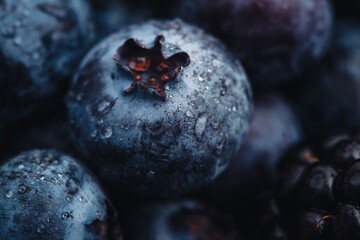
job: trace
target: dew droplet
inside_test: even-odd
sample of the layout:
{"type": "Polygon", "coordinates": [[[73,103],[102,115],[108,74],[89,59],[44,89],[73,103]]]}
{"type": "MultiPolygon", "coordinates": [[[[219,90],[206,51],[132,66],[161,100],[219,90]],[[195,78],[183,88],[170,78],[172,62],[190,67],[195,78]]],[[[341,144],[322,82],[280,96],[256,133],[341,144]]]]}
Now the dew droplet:
{"type": "Polygon", "coordinates": [[[204,75],[205,74],[201,73],[198,78],[198,80],[202,82],[203,80],[204,82],[204,75]]]}
{"type": "Polygon", "coordinates": [[[43,223],[39,223],[36,228],[37,232],[41,234],[45,233],[46,229],[45,225],[43,223]]]}
{"type": "Polygon", "coordinates": [[[6,197],[8,198],[12,197],[13,193],[13,192],[9,190],[8,192],[7,190],[6,197]]]}
{"type": "Polygon", "coordinates": [[[194,114],[189,110],[187,111],[186,112],[186,116],[192,118],[194,118],[194,114]]]}
{"type": "Polygon", "coordinates": [[[96,137],[97,135],[97,129],[95,129],[90,133],[92,134],[90,134],[92,138],[96,137]]]}
{"type": "Polygon", "coordinates": [[[111,104],[111,102],[104,100],[100,102],[97,109],[99,113],[103,114],[103,115],[108,113],[111,109],[113,104],[111,104]]]}
{"type": "Polygon", "coordinates": [[[18,167],[19,170],[20,168],[20,170],[24,168],[25,166],[22,164],[21,163],[18,167]]]}
{"type": "Polygon", "coordinates": [[[217,104],[221,103],[220,102],[219,98],[213,98],[214,102],[217,104]]]}
{"type": "Polygon", "coordinates": [[[207,120],[207,114],[203,114],[201,115],[200,115],[196,122],[195,127],[195,136],[196,136],[198,141],[200,141],[202,139],[204,132],[206,128],[207,120]]]}
{"type": "Polygon", "coordinates": [[[85,94],[83,93],[79,93],[76,95],[76,99],[79,103],[80,102],[85,98],[85,94]]]}
{"type": "Polygon", "coordinates": [[[25,191],[26,193],[28,189],[24,184],[20,184],[18,187],[18,192],[21,194],[25,193],[25,191]]]}
{"type": "Polygon", "coordinates": [[[74,194],[78,191],[80,184],[79,180],[76,178],[71,178],[66,182],[66,186],[68,193],[73,194],[74,194]]]}
{"type": "Polygon", "coordinates": [[[60,184],[60,183],[57,177],[53,177],[51,180],[52,183],[55,184],[60,184]]]}
{"type": "Polygon", "coordinates": [[[96,215],[100,216],[101,215],[100,211],[96,211],[96,215]]]}
{"type": "Polygon", "coordinates": [[[40,54],[38,52],[34,52],[32,55],[32,59],[36,61],[40,59],[40,54]]]}
{"type": "Polygon", "coordinates": [[[213,59],[212,63],[214,67],[218,67],[220,65],[220,61],[216,59],[213,59]]]}
{"type": "Polygon", "coordinates": [[[19,45],[22,43],[22,38],[18,37],[15,37],[13,41],[14,44],[18,46],[19,45]]]}
{"type": "Polygon", "coordinates": [[[148,179],[149,178],[152,178],[155,174],[155,172],[153,171],[149,171],[147,174],[148,179]]]}
{"type": "Polygon", "coordinates": [[[107,126],[103,127],[102,126],[100,133],[102,138],[110,138],[112,135],[113,131],[111,127],[107,126]]]}
{"type": "Polygon", "coordinates": [[[71,215],[67,212],[63,212],[61,215],[61,219],[64,220],[69,218],[70,216],[71,215]]]}

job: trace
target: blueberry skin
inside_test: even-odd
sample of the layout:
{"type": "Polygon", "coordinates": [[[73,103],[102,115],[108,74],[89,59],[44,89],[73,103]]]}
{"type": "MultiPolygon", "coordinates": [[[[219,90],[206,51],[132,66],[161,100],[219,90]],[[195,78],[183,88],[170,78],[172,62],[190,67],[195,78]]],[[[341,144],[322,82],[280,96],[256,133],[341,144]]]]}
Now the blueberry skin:
{"type": "Polygon", "coordinates": [[[156,240],[160,239],[173,240],[183,240],[194,239],[198,240],[202,239],[213,240],[237,240],[241,239],[235,222],[230,215],[218,211],[212,207],[197,201],[189,200],[176,200],[178,201],[159,202],[148,204],[137,209],[129,219],[128,222],[130,239],[137,240],[156,240]]]}
{"type": "Polygon", "coordinates": [[[73,158],[53,150],[33,150],[22,153],[0,165],[0,239],[15,239],[19,240],[26,239],[50,240],[61,239],[123,239],[116,218],[116,213],[93,175],[73,158]]]}
{"type": "Polygon", "coordinates": [[[22,0],[17,1],[9,0],[2,0],[0,4],[0,87],[0,117],[9,121],[30,115],[36,109],[62,101],[62,95],[69,84],[70,77],[82,55],[90,45],[94,37],[89,4],[84,0],[34,0],[30,1],[22,0]]]}
{"type": "Polygon", "coordinates": [[[150,21],[142,24],[130,26],[115,34],[108,37],[93,48],[83,61],[73,81],[68,96],[68,109],[71,128],[74,139],[83,155],[87,157],[98,170],[102,178],[119,189],[120,185],[134,192],[156,196],[178,195],[195,189],[207,183],[221,173],[227,166],[230,158],[238,151],[243,135],[248,127],[252,113],[252,93],[245,74],[241,66],[218,40],[206,34],[201,29],[184,23],[180,20],[172,21],[150,21]],[[161,34],[166,38],[161,51],[167,57],[184,50],[190,57],[191,61],[189,66],[182,68],[177,77],[169,82],[166,89],[167,99],[162,99],[155,93],[140,88],[129,94],[124,94],[123,90],[129,87],[133,81],[132,75],[114,63],[113,56],[119,47],[130,37],[137,39],[148,48],[152,47],[157,35],[161,34]]]}
{"type": "Polygon", "coordinates": [[[286,82],[291,81],[292,77],[299,74],[321,58],[330,36],[332,24],[332,12],[328,0],[220,0],[216,1],[210,0],[186,0],[184,1],[175,1],[174,14],[186,20],[200,25],[223,40],[240,58],[248,74],[250,81],[259,88],[266,88],[286,82]]]}

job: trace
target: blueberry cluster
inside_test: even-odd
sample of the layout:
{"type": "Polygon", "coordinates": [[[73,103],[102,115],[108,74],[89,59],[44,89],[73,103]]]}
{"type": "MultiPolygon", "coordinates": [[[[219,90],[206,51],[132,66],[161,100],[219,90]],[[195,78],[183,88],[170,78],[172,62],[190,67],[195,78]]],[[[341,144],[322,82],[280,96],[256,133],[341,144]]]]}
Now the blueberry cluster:
{"type": "Polygon", "coordinates": [[[357,0],[179,0],[0,0],[0,240],[128,240],[236,240],[240,239],[303,240],[360,240],[360,146],[359,135],[360,109],[360,6],[357,0]]]}

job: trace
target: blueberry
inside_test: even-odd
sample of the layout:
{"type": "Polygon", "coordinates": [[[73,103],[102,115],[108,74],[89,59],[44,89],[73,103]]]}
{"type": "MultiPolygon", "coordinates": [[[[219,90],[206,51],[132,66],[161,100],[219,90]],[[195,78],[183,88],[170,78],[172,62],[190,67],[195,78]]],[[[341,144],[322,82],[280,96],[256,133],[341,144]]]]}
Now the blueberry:
{"type": "Polygon", "coordinates": [[[260,87],[264,87],[264,84],[273,85],[289,80],[295,75],[300,73],[315,62],[321,57],[330,35],[332,15],[328,0],[285,0],[280,1],[274,0],[246,0],[241,1],[235,0],[223,0],[219,1],[207,0],[190,0],[186,1],[176,1],[174,14],[187,20],[199,24],[222,39],[241,59],[252,83],[256,84],[260,87]]]}
{"type": "Polygon", "coordinates": [[[324,135],[330,132],[341,130],[347,131],[360,128],[360,74],[359,70],[360,62],[360,30],[358,22],[339,22],[336,27],[334,37],[331,46],[331,50],[314,70],[302,77],[307,81],[304,81],[296,86],[294,90],[289,92],[293,101],[296,106],[305,131],[309,138],[316,141],[324,135]]]}
{"type": "Polygon", "coordinates": [[[129,220],[129,232],[131,235],[131,239],[138,240],[149,240],[164,239],[171,240],[194,239],[199,239],[218,240],[222,239],[231,240],[239,239],[239,232],[234,221],[230,215],[222,213],[211,207],[196,201],[186,200],[177,200],[179,201],[167,202],[160,202],[146,205],[137,210],[129,220]]]}
{"type": "Polygon", "coordinates": [[[150,21],[142,24],[130,26],[107,38],[94,47],[83,61],[72,83],[71,89],[68,94],[68,108],[71,131],[82,154],[89,159],[107,182],[119,188],[121,183],[123,187],[138,193],[153,195],[175,195],[191,191],[209,182],[225,169],[230,159],[239,148],[243,134],[248,127],[252,111],[252,93],[245,74],[241,66],[218,40],[206,34],[199,28],[186,24],[179,20],[172,21],[150,21]]]}
{"type": "Polygon", "coordinates": [[[0,117],[9,121],[21,118],[30,114],[37,108],[54,104],[48,102],[49,98],[55,102],[62,102],[61,93],[64,93],[69,79],[79,59],[89,46],[93,37],[90,11],[87,2],[83,0],[71,0],[67,1],[55,0],[40,0],[24,1],[2,0],[0,11],[0,107],[0,117]]]}
{"type": "Polygon", "coordinates": [[[41,240],[70,239],[121,239],[122,234],[117,221],[118,216],[93,175],[73,158],[53,150],[33,150],[22,153],[0,165],[0,239],[37,239],[41,240]]]}

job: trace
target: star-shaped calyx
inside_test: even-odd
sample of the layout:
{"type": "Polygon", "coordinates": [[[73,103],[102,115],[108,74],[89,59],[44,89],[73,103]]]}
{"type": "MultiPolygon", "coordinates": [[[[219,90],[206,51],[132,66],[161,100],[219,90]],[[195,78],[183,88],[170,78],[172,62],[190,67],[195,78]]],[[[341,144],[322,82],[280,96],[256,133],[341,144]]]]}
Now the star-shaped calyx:
{"type": "Polygon", "coordinates": [[[155,40],[155,45],[151,48],[147,48],[139,43],[138,41],[132,38],[125,41],[124,44],[117,49],[117,53],[113,57],[116,63],[128,70],[132,73],[134,80],[130,87],[124,90],[124,92],[131,92],[137,84],[146,89],[154,89],[158,95],[166,99],[165,87],[168,82],[176,77],[182,67],[188,66],[190,63],[190,56],[185,52],[179,52],[167,58],[165,58],[162,52],[162,42],[165,38],[161,35],[158,35],[155,40]]]}

